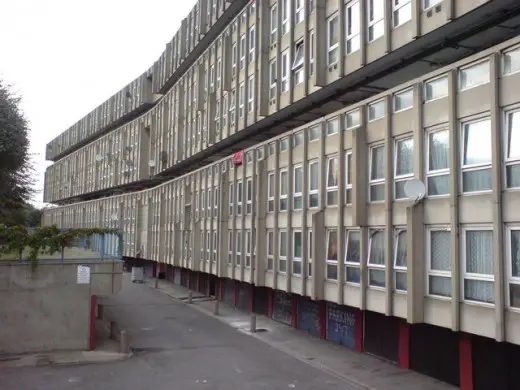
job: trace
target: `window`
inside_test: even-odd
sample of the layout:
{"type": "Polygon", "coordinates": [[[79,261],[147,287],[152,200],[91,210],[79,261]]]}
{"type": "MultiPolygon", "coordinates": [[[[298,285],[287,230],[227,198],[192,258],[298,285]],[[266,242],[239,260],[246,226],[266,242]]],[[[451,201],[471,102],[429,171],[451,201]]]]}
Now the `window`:
{"type": "Polygon", "coordinates": [[[327,246],[326,269],[326,278],[330,280],[338,280],[337,269],[338,252],[337,239],[337,229],[328,229],[327,232],[327,246]]]}
{"type": "Polygon", "coordinates": [[[395,290],[400,291],[407,291],[407,253],[408,255],[407,246],[407,230],[399,230],[396,235],[395,238],[396,241],[394,245],[395,250],[394,259],[395,290]]]}
{"type": "Polygon", "coordinates": [[[282,53],[282,64],[281,75],[281,91],[282,93],[288,91],[289,87],[289,51],[287,50],[282,53]]]}
{"type": "Polygon", "coordinates": [[[295,0],[295,24],[297,24],[301,22],[305,19],[304,6],[304,0],[295,0]]]}
{"type": "Polygon", "coordinates": [[[199,201],[200,201],[199,197],[199,193],[197,191],[195,194],[195,214],[196,218],[198,218],[199,210],[199,201]]]}
{"type": "Polygon", "coordinates": [[[299,41],[301,42],[296,43],[295,50],[295,58],[292,66],[292,70],[294,73],[294,84],[297,85],[303,82],[304,78],[304,41],[299,41]]]}
{"type": "Polygon", "coordinates": [[[361,14],[359,1],[349,4],[346,9],[345,15],[346,21],[345,20],[346,31],[346,50],[347,54],[352,53],[360,49],[360,20],[361,14]]]}
{"type": "Polygon", "coordinates": [[[327,43],[328,51],[327,64],[332,65],[337,63],[339,58],[339,27],[338,16],[337,14],[329,18],[327,23],[328,25],[327,43]]]}
{"type": "Polygon", "coordinates": [[[217,242],[217,232],[215,231],[213,231],[213,262],[216,262],[217,254],[218,243],[217,242]]]}
{"type": "Polygon", "coordinates": [[[282,9],[282,35],[284,35],[289,32],[290,26],[290,1],[292,0],[279,0],[281,1],[282,9]]]}
{"type": "Polygon", "coordinates": [[[440,130],[432,131],[427,134],[427,149],[428,153],[427,164],[427,180],[426,184],[427,188],[427,195],[432,196],[446,195],[450,193],[449,172],[449,132],[446,128],[440,130]]]}
{"type": "Polygon", "coordinates": [[[463,91],[489,82],[490,78],[490,68],[489,61],[485,61],[460,69],[458,74],[459,82],[459,90],[463,91]]]}
{"type": "Polygon", "coordinates": [[[270,86],[269,99],[273,99],[276,98],[277,86],[277,63],[276,59],[273,59],[270,63],[270,74],[269,78],[270,82],[270,86]]]}
{"type": "Polygon", "coordinates": [[[320,134],[321,130],[320,129],[320,125],[316,125],[311,127],[310,127],[308,131],[308,142],[311,142],[316,140],[320,138],[320,134]]]}
{"type": "Polygon", "coordinates": [[[385,273],[385,235],[384,230],[371,230],[369,233],[369,249],[367,266],[368,264],[368,286],[384,288],[386,286],[385,273]]]}
{"type": "Polygon", "coordinates": [[[449,90],[448,84],[448,80],[446,76],[441,76],[443,77],[438,78],[425,82],[424,87],[424,101],[426,102],[434,100],[448,96],[449,90]]]}
{"type": "Polygon", "coordinates": [[[243,188],[242,181],[237,181],[237,203],[236,201],[237,207],[237,215],[241,215],[242,213],[242,190],[243,188]]]}
{"type": "Polygon", "coordinates": [[[385,200],[385,153],[384,146],[375,146],[370,148],[370,189],[369,193],[370,197],[370,202],[377,202],[385,200]]]}
{"type": "Polygon", "coordinates": [[[384,0],[368,0],[368,41],[371,42],[376,40],[384,35],[384,12],[386,4],[384,0]]]}
{"type": "Polygon", "coordinates": [[[326,122],[326,133],[328,137],[328,135],[337,134],[339,130],[339,120],[337,117],[333,119],[326,122]]]}
{"type": "Polygon", "coordinates": [[[424,10],[428,9],[442,2],[444,0],[424,0],[424,10]]]}
{"type": "Polygon", "coordinates": [[[309,162],[309,201],[308,208],[314,208],[318,207],[319,203],[319,172],[318,161],[314,160],[309,162]]]}
{"type": "Polygon", "coordinates": [[[233,262],[233,233],[232,231],[228,231],[228,264],[232,264],[233,262]]]}
{"type": "Polygon", "coordinates": [[[295,210],[302,209],[303,204],[302,198],[303,198],[302,194],[303,188],[303,168],[300,164],[300,166],[295,166],[294,169],[293,192],[293,209],[295,210]]]}
{"type": "Polygon", "coordinates": [[[252,212],[252,199],[253,195],[252,180],[253,179],[249,178],[246,183],[246,214],[251,214],[252,212]]]}
{"type": "Polygon", "coordinates": [[[248,113],[252,113],[254,109],[254,105],[255,87],[255,83],[254,76],[250,76],[248,79],[248,113]]]}
{"type": "Polygon", "coordinates": [[[277,5],[273,5],[275,6],[271,7],[270,14],[270,27],[271,25],[270,42],[271,44],[275,42],[276,42],[277,38],[278,20],[278,10],[277,5]]]}
{"type": "Polygon", "coordinates": [[[235,265],[239,266],[240,264],[241,266],[241,240],[242,236],[241,235],[241,231],[236,231],[236,260],[235,265]]]}
{"type": "Polygon", "coordinates": [[[434,296],[451,297],[451,266],[452,262],[451,251],[451,232],[447,229],[429,229],[427,237],[428,259],[428,294],[434,296]]]}
{"type": "Polygon", "coordinates": [[[395,199],[406,199],[407,197],[404,189],[407,181],[413,178],[413,139],[411,138],[404,139],[398,140],[397,139],[395,148],[396,150],[394,172],[394,195],[395,199]]]}
{"type": "Polygon", "coordinates": [[[267,234],[267,270],[271,272],[274,268],[274,232],[272,231],[268,231],[267,234]]]}
{"type": "Polygon", "coordinates": [[[252,237],[252,233],[249,229],[249,231],[246,231],[246,238],[245,257],[245,266],[247,267],[251,267],[251,255],[252,237]]]}
{"type": "Polygon", "coordinates": [[[245,34],[241,36],[240,41],[240,70],[244,69],[245,67],[246,46],[246,38],[245,34]]]}
{"type": "Polygon", "coordinates": [[[252,63],[254,61],[255,57],[256,37],[255,30],[255,26],[251,26],[249,30],[249,52],[248,63],[252,63]]]}
{"type": "Polygon", "coordinates": [[[279,148],[280,152],[281,152],[285,151],[289,149],[289,137],[285,137],[281,139],[280,138],[279,144],[279,148]]]}
{"type": "Polygon", "coordinates": [[[511,307],[520,308],[520,228],[516,226],[508,229],[507,236],[508,244],[507,259],[509,267],[508,266],[509,276],[509,306],[511,307]]]}
{"type": "Polygon", "coordinates": [[[505,149],[506,188],[520,188],[520,111],[515,111],[513,112],[506,113],[506,125],[504,139],[506,143],[505,149]]]}
{"type": "Polygon", "coordinates": [[[211,216],[212,204],[212,187],[208,188],[206,195],[207,195],[206,208],[206,216],[209,217],[211,216]]]}
{"type": "Polygon", "coordinates": [[[211,237],[211,233],[212,232],[208,231],[206,233],[206,261],[209,262],[211,257],[211,237]]]}
{"type": "Polygon", "coordinates": [[[350,151],[346,153],[345,158],[345,203],[348,204],[352,204],[352,152],[350,151]]]}
{"type": "Polygon", "coordinates": [[[220,101],[217,100],[215,106],[215,127],[217,131],[219,130],[220,126],[220,101]]]}
{"type": "Polygon", "coordinates": [[[369,122],[372,121],[382,118],[385,114],[384,109],[385,111],[385,104],[384,100],[380,100],[380,101],[375,102],[368,105],[368,118],[369,122]]]}
{"type": "Polygon", "coordinates": [[[491,155],[492,151],[491,144],[491,120],[488,118],[482,120],[466,123],[462,127],[462,140],[461,144],[462,148],[462,190],[464,193],[492,190],[491,155]]]}
{"type": "Polygon", "coordinates": [[[280,171],[280,179],[279,183],[280,187],[279,211],[287,211],[288,209],[288,173],[287,169],[285,169],[280,171]]]}
{"type": "Polygon", "coordinates": [[[295,148],[303,144],[304,139],[304,135],[302,131],[300,131],[293,134],[293,148],[295,148]]]}
{"type": "Polygon", "coordinates": [[[411,0],[393,0],[393,24],[394,28],[399,26],[411,20],[412,16],[412,11],[411,0]]]}
{"type": "Polygon", "coordinates": [[[345,233],[346,250],[345,251],[345,273],[344,280],[349,283],[359,284],[361,279],[360,263],[361,257],[360,246],[361,235],[360,231],[354,230],[347,230],[345,233]]]}
{"type": "Polygon", "coordinates": [[[346,129],[349,129],[357,127],[360,125],[360,110],[358,109],[353,111],[352,111],[345,114],[345,121],[346,129]]]}
{"type": "Polygon", "coordinates": [[[228,107],[228,102],[227,95],[224,95],[222,98],[222,127],[224,130],[227,126],[228,107]]]}
{"type": "Polygon", "coordinates": [[[288,243],[287,236],[287,231],[279,231],[279,250],[278,267],[278,271],[282,273],[288,272],[287,271],[287,247],[288,243]]]}
{"type": "Polygon", "coordinates": [[[327,181],[326,185],[327,197],[327,206],[336,206],[338,203],[338,157],[337,156],[333,157],[329,157],[327,160],[327,181]]]}
{"type": "Polygon", "coordinates": [[[244,83],[241,83],[239,87],[239,116],[241,119],[244,115],[244,111],[245,85],[244,83]]]}
{"type": "Polygon", "coordinates": [[[274,211],[275,193],[275,177],[274,173],[270,172],[272,173],[268,173],[268,212],[272,212],[274,211]]]}
{"type": "Polygon", "coordinates": [[[508,51],[503,53],[502,58],[502,74],[507,75],[515,73],[520,71],[520,48],[516,48],[516,49],[508,51]]]}
{"type": "Polygon", "coordinates": [[[393,102],[394,104],[394,112],[397,112],[405,110],[413,107],[413,90],[411,89],[407,89],[409,90],[404,91],[394,94],[393,102]]]}
{"type": "MultiPolygon", "coordinates": [[[[218,209],[219,201],[219,189],[218,187],[214,187],[214,209],[216,210],[218,209]]],[[[217,213],[215,211],[215,217],[217,213]]]]}
{"type": "Polygon", "coordinates": [[[233,43],[232,48],[232,74],[236,73],[235,72],[236,67],[237,63],[237,44],[235,43],[233,43]]]}
{"type": "Polygon", "coordinates": [[[302,231],[293,231],[293,246],[292,273],[295,275],[301,275],[302,273],[302,231]]]}
{"type": "Polygon", "coordinates": [[[309,54],[309,69],[308,73],[309,77],[314,73],[314,31],[311,31],[309,34],[309,43],[310,47],[309,54]]]}
{"type": "Polygon", "coordinates": [[[462,250],[463,254],[463,288],[464,292],[463,296],[465,300],[489,303],[494,303],[494,272],[493,249],[493,233],[492,228],[484,229],[465,229],[462,236],[463,240],[462,250]]]}
{"type": "Polygon", "coordinates": [[[313,247],[313,241],[312,229],[308,229],[308,243],[307,247],[308,249],[307,258],[308,260],[307,265],[308,263],[307,270],[307,275],[309,278],[312,277],[312,263],[313,251],[312,253],[313,247]]]}

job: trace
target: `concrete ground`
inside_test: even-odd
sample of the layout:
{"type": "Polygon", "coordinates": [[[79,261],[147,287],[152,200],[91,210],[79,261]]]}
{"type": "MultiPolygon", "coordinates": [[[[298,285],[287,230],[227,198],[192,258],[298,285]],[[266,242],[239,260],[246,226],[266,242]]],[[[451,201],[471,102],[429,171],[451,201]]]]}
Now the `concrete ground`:
{"type": "MultiPolygon", "coordinates": [[[[401,380],[396,383],[391,376],[397,373],[389,368],[398,369],[385,363],[369,367],[373,358],[360,354],[354,354],[359,360],[339,362],[341,369],[323,364],[345,351],[347,358],[352,358],[344,348],[305,336],[302,332],[275,323],[267,332],[258,333],[253,336],[245,332],[248,317],[221,304],[219,318],[207,314],[212,307],[213,302],[205,301],[189,305],[169,295],[186,295],[186,290],[165,282],[161,283],[159,291],[145,284],[132,284],[126,273],[123,289],[119,294],[106,300],[106,314],[129,331],[135,355],[130,359],[109,363],[89,365],[7,368],[0,370],[0,389],[54,389],[108,390],[147,389],[161,390],[228,389],[340,389],[348,390],[367,389],[449,389],[449,387],[417,374],[402,371],[401,380]],[[363,373],[372,371],[373,376],[379,377],[380,382],[375,386],[370,383],[364,383],[354,376],[349,376],[356,364],[363,373]],[[324,351],[330,355],[329,360],[323,356],[324,351]],[[405,379],[408,375],[413,380],[408,383],[405,379]],[[270,339],[262,339],[263,335],[269,335],[270,339]],[[298,343],[299,351],[294,352],[298,343]]],[[[269,326],[259,317],[259,327],[265,328],[269,326]]]]}

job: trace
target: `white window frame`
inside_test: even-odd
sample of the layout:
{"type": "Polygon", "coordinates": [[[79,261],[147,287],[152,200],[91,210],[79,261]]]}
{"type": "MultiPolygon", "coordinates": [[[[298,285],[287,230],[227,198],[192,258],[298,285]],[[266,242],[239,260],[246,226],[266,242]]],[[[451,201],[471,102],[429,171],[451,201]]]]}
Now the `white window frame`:
{"type": "Polygon", "coordinates": [[[253,183],[252,178],[247,178],[246,181],[246,215],[252,214],[252,208],[253,188],[253,183]]]}
{"type": "Polygon", "coordinates": [[[276,211],[275,210],[275,178],[275,173],[273,172],[269,172],[268,175],[268,198],[267,211],[268,213],[276,211]]]}
{"type": "Polygon", "coordinates": [[[361,43],[360,38],[361,18],[360,5],[359,1],[355,1],[350,3],[346,6],[345,13],[345,29],[346,41],[345,50],[347,55],[355,52],[359,50],[361,43]],[[351,19],[358,18],[357,28],[352,28],[352,25],[356,26],[356,24],[351,22],[349,15],[353,18],[351,19]],[[357,9],[357,15],[353,10],[355,6],[357,9]]]}
{"type": "Polygon", "coordinates": [[[479,86],[487,84],[490,82],[491,72],[491,64],[489,58],[484,60],[480,61],[464,66],[459,69],[457,73],[458,85],[458,92],[466,91],[479,86]],[[461,73],[469,69],[478,67],[483,65],[487,65],[487,80],[483,81],[480,81],[475,84],[463,86],[462,81],[461,73]]]}
{"type": "Polygon", "coordinates": [[[245,101],[244,103],[245,97],[245,84],[243,81],[239,86],[239,118],[243,118],[244,116],[244,107],[245,101]]]}
{"type": "Polygon", "coordinates": [[[206,262],[210,263],[212,250],[211,243],[211,232],[208,230],[206,230],[206,262]]]}
{"type": "MultiPolygon", "coordinates": [[[[219,187],[217,186],[215,186],[213,190],[213,195],[214,193],[213,199],[214,197],[214,209],[216,210],[218,209],[219,201],[219,187]]],[[[214,214],[216,217],[217,212],[215,212],[214,214]]]]}
{"type": "Polygon", "coordinates": [[[380,99],[367,105],[367,115],[368,121],[369,123],[380,119],[385,117],[385,111],[384,104],[385,106],[385,101],[384,99],[380,99]],[[380,104],[384,105],[383,106],[383,114],[380,116],[375,117],[371,117],[370,112],[370,108],[380,104]]]}
{"type": "Polygon", "coordinates": [[[339,129],[340,125],[339,121],[339,117],[335,117],[330,119],[325,122],[326,136],[334,135],[339,133],[339,129]],[[332,128],[332,131],[329,130],[332,128]]]}
{"type": "Polygon", "coordinates": [[[236,250],[235,257],[235,266],[240,266],[242,262],[241,260],[242,252],[242,247],[241,249],[242,243],[242,232],[241,230],[237,230],[235,231],[236,239],[235,246],[236,250]]]}
{"type": "Polygon", "coordinates": [[[244,233],[246,234],[245,253],[245,265],[246,269],[251,267],[251,263],[252,249],[251,251],[252,245],[252,230],[248,230],[244,233]]]}
{"type": "Polygon", "coordinates": [[[356,229],[350,229],[346,228],[344,235],[345,240],[344,263],[344,274],[343,278],[344,282],[350,285],[355,285],[359,287],[360,283],[348,280],[347,273],[349,268],[352,269],[358,269],[360,274],[360,282],[361,280],[361,252],[359,255],[359,259],[357,262],[349,261],[347,260],[350,249],[349,240],[351,233],[357,233],[361,243],[361,231],[356,229]]]}
{"type": "Polygon", "coordinates": [[[403,25],[411,20],[412,20],[412,15],[411,17],[412,11],[411,0],[394,0],[393,2],[392,0],[393,8],[393,12],[392,16],[393,22],[393,27],[396,28],[403,25]],[[402,21],[400,21],[397,25],[395,20],[399,21],[397,17],[396,19],[396,14],[400,11],[406,7],[410,7],[410,18],[406,20],[402,21]]]}
{"type": "Polygon", "coordinates": [[[293,166],[293,204],[292,206],[293,210],[301,210],[303,207],[303,183],[304,173],[303,166],[300,164],[293,166]],[[301,173],[301,187],[300,191],[297,191],[296,184],[296,177],[297,171],[298,169],[301,173]],[[297,207],[295,203],[298,198],[299,198],[300,202],[300,207],[297,207]]]}
{"type": "Polygon", "coordinates": [[[237,205],[236,214],[238,215],[242,215],[243,197],[243,184],[242,180],[237,180],[236,185],[236,193],[237,191],[236,197],[237,195],[236,202],[236,207],[237,205]]]}
{"type": "Polygon", "coordinates": [[[360,126],[361,124],[361,113],[359,107],[358,109],[352,110],[346,113],[345,114],[345,129],[348,130],[356,128],[360,126]],[[349,125],[349,117],[355,118],[357,122],[350,125],[349,125]],[[355,114],[357,116],[352,116],[355,114]]]}
{"type": "MultiPolygon", "coordinates": [[[[385,163],[386,161],[386,154],[387,152],[384,144],[376,144],[370,145],[369,154],[369,199],[370,203],[380,203],[385,201],[385,199],[379,200],[371,200],[371,194],[370,187],[375,186],[382,185],[386,185],[386,165],[384,168],[384,177],[380,178],[372,179],[372,166],[373,150],[379,148],[383,148],[385,155],[385,163]]],[[[386,198],[386,193],[385,196],[386,198]]]]}
{"type": "Polygon", "coordinates": [[[287,212],[289,208],[288,197],[288,191],[289,193],[288,185],[289,177],[288,170],[289,169],[285,168],[280,170],[279,175],[279,212],[287,212]],[[287,193],[283,194],[282,191],[283,174],[287,175],[286,176],[286,180],[285,181],[287,185],[287,193]],[[285,202],[286,207],[282,209],[282,201],[286,201],[285,202]]]}
{"type": "Polygon", "coordinates": [[[313,239],[312,228],[308,228],[307,252],[307,278],[310,279],[312,278],[312,262],[313,252],[312,254],[313,246],[313,239]]]}
{"type": "Polygon", "coordinates": [[[367,0],[367,22],[368,20],[367,27],[368,32],[367,35],[367,40],[369,43],[374,41],[384,36],[385,24],[385,7],[386,5],[384,0],[367,0]],[[374,30],[375,26],[380,23],[384,24],[383,25],[383,35],[374,36],[372,39],[370,32],[374,30]],[[377,9],[379,8],[383,10],[382,16],[377,19],[371,19],[371,12],[372,8],[377,9]],[[378,5],[374,5],[375,1],[380,2],[378,5]]]}
{"type": "Polygon", "coordinates": [[[210,91],[213,92],[214,92],[215,86],[215,66],[213,63],[210,67],[210,91]]]}
{"type": "Polygon", "coordinates": [[[228,232],[228,265],[232,265],[233,263],[234,253],[233,236],[234,238],[233,232],[234,231],[230,230],[228,232]]]}
{"type": "Polygon", "coordinates": [[[304,66],[305,62],[304,47],[304,42],[305,41],[301,40],[295,43],[295,57],[291,69],[293,73],[294,81],[294,85],[297,85],[303,83],[305,76],[304,66]],[[301,60],[297,59],[301,58],[301,60]]]}
{"type": "Polygon", "coordinates": [[[513,67],[509,70],[506,70],[505,58],[507,54],[514,53],[518,53],[519,57],[520,55],[520,47],[516,45],[516,47],[508,49],[502,52],[501,61],[501,75],[503,76],[507,76],[515,74],[520,72],[520,60],[519,63],[515,66],[517,67],[513,67]]]}
{"type": "MultiPolygon", "coordinates": [[[[430,297],[438,298],[442,299],[451,300],[451,296],[453,293],[450,289],[450,296],[439,295],[431,293],[430,282],[430,277],[439,278],[447,278],[451,281],[452,275],[452,271],[448,271],[436,270],[432,269],[432,265],[431,246],[432,245],[431,236],[433,232],[448,232],[451,236],[451,230],[449,227],[434,226],[427,228],[426,233],[427,268],[426,285],[426,295],[430,297]]],[[[450,253],[450,264],[452,263],[451,252],[450,253]]]]}
{"type": "Polygon", "coordinates": [[[312,76],[314,72],[314,45],[315,47],[314,40],[314,31],[310,31],[312,32],[309,32],[309,66],[308,77],[312,76]]]}
{"type": "Polygon", "coordinates": [[[215,103],[215,119],[214,117],[215,123],[215,127],[217,131],[219,130],[220,126],[220,117],[221,113],[220,100],[217,100],[215,103]]]}
{"type": "Polygon", "coordinates": [[[415,147],[413,143],[414,141],[413,137],[405,137],[401,138],[395,139],[394,150],[395,151],[394,156],[394,200],[407,200],[407,196],[399,198],[397,196],[397,187],[398,183],[408,181],[414,178],[413,165],[414,161],[414,155],[413,155],[415,147]],[[398,175],[397,169],[398,167],[398,149],[399,151],[398,145],[403,142],[407,142],[408,141],[412,141],[412,172],[410,173],[398,175]]]}
{"type": "Polygon", "coordinates": [[[295,25],[299,24],[305,20],[305,6],[304,8],[305,1],[303,0],[295,0],[295,25]]]}
{"type": "Polygon", "coordinates": [[[232,74],[233,76],[236,72],[237,63],[238,55],[238,46],[236,42],[235,41],[232,45],[232,74]]]}
{"type": "Polygon", "coordinates": [[[320,182],[319,175],[319,161],[317,160],[312,160],[308,162],[308,184],[309,188],[308,195],[309,198],[307,207],[312,209],[313,208],[318,208],[319,206],[319,186],[320,188],[319,180],[320,182]],[[316,170],[318,174],[317,183],[317,188],[313,189],[312,187],[311,189],[312,181],[312,167],[316,165],[316,170]],[[312,206],[311,197],[315,196],[318,200],[317,204],[316,206],[312,206]]]}
{"type": "Polygon", "coordinates": [[[283,274],[287,273],[287,264],[288,242],[288,234],[287,230],[279,230],[278,235],[279,239],[278,244],[278,272],[283,274]],[[282,234],[285,234],[285,255],[282,255],[282,250],[283,246],[281,245],[282,241],[281,236],[282,238],[282,234]],[[281,264],[284,264],[284,270],[281,270],[281,264]]]}
{"type": "Polygon", "coordinates": [[[327,18],[327,66],[331,66],[339,62],[339,38],[337,43],[331,44],[331,22],[336,20],[338,30],[339,28],[339,15],[340,14],[336,13],[327,18]],[[336,61],[331,61],[331,54],[335,52],[336,61]]]}
{"type": "Polygon", "coordinates": [[[222,88],[221,87],[222,69],[222,62],[221,58],[219,58],[217,59],[216,72],[216,84],[218,89],[222,88]]]}
{"type": "Polygon", "coordinates": [[[269,67],[270,77],[269,75],[270,84],[269,99],[275,99],[277,95],[277,60],[275,57],[270,63],[269,67]]]}
{"type": "Polygon", "coordinates": [[[513,231],[520,231],[520,225],[516,224],[506,226],[506,232],[507,236],[506,238],[507,248],[507,252],[505,256],[507,263],[508,279],[507,294],[507,298],[508,308],[514,311],[520,311],[520,306],[512,306],[511,299],[511,295],[510,288],[511,290],[511,285],[520,286],[520,277],[516,276],[513,276],[513,269],[512,264],[513,260],[512,255],[512,244],[511,235],[513,231]]]}
{"type": "Polygon", "coordinates": [[[444,197],[449,196],[449,190],[447,194],[433,195],[429,194],[429,182],[428,178],[439,177],[450,175],[449,160],[448,163],[448,167],[443,169],[430,170],[430,142],[430,135],[436,133],[445,132],[448,136],[448,147],[450,147],[449,142],[449,128],[445,126],[436,128],[426,131],[425,137],[426,147],[425,157],[426,173],[426,193],[428,197],[444,197]]]}
{"type": "Polygon", "coordinates": [[[326,228],[326,241],[325,246],[326,250],[325,257],[325,263],[326,267],[325,274],[325,278],[328,280],[337,281],[339,277],[338,272],[338,259],[334,260],[328,258],[329,250],[330,236],[332,232],[336,232],[336,257],[339,257],[338,249],[339,233],[337,228],[326,228]],[[329,277],[329,267],[334,268],[335,266],[336,278],[329,277]]]}
{"type": "Polygon", "coordinates": [[[274,271],[274,264],[275,252],[274,247],[275,249],[274,231],[272,230],[268,230],[267,233],[266,243],[267,245],[266,251],[267,255],[267,260],[268,260],[266,268],[268,272],[270,272],[274,271]],[[272,249],[271,247],[271,242],[272,243],[272,249]]]}
{"type": "MultiPolygon", "coordinates": [[[[461,228],[461,268],[462,268],[460,273],[461,281],[460,288],[461,286],[461,301],[465,302],[469,302],[480,305],[487,306],[495,306],[496,297],[494,293],[493,294],[494,303],[487,302],[477,301],[465,298],[464,283],[465,279],[491,282],[495,284],[494,274],[478,274],[470,273],[466,272],[466,266],[467,262],[466,253],[466,233],[470,231],[493,231],[493,226],[465,226],[461,228]]],[[[492,242],[494,241],[492,237],[492,242]]],[[[491,259],[494,261],[496,259],[491,259]]]]}
{"type": "MultiPolygon", "coordinates": [[[[490,139],[492,136],[492,129],[491,118],[487,116],[480,118],[466,121],[460,123],[460,168],[461,172],[460,177],[460,193],[467,194],[488,193],[492,191],[492,188],[484,190],[472,191],[464,191],[463,184],[463,177],[465,172],[477,171],[481,170],[492,169],[492,157],[488,163],[480,163],[465,165],[464,162],[464,153],[466,148],[465,141],[465,135],[466,127],[480,122],[486,121],[490,121],[490,139]]],[[[489,144],[490,149],[493,147],[489,144]]],[[[492,175],[492,172],[489,173],[492,175]]]]}
{"type": "Polygon", "coordinates": [[[240,65],[239,69],[242,70],[245,68],[246,62],[246,50],[247,52],[246,43],[246,34],[243,34],[240,38],[239,43],[240,41],[240,48],[239,46],[240,56],[239,62],[240,60],[240,65]]]}
{"type": "Polygon", "coordinates": [[[443,0],[423,0],[423,10],[428,10],[436,5],[440,4],[443,0]]]}
{"type": "Polygon", "coordinates": [[[338,190],[339,178],[339,155],[327,156],[326,175],[326,201],[327,207],[337,207],[338,205],[339,194],[338,190]],[[330,166],[331,161],[336,161],[334,162],[336,169],[336,184],[331,186],[330,187],[328,182],[330,166]],[[336,202],[333,204],[329,204],[329,193],[336,193],[336,202]]]}
{"type": "Polygon", "coordinates": [[[441,95],[430,98],[427,95],[427,89],[430,84],[438,82],[445,83],[447,87],[448,87],[448,79],[447,75],[441,75],[441,76],[430,79],[424,82],[423,89],[423,98],[425,103],[431,102],[440,99],[447,97],[449,94],[448,88],[447,89],[446,87],[446,93],[441,95]]]}
{"type": "Polygon", "coordinates": [[[255,59],[256,39],[256,30],[254,25],[249,28],[248,36],[249,38],[249,50],[248,63],[251,64],[255,59]]]}
{"type": "Polygon", "coordinates": [[[520,166],[520,156],[509,158],[509,152],[511,141],[510,132],[509,130],[512,123],[512,116],[517,113],[518,126],[520,129],[520,108],[504,111],[503,141],[504,143],[504,173],[503,177],[504,183],[504,189],[508,190],[512,190],[519,189],[520,186],[512,187],[508,187],[508,175],[507,168],[513,166],[520,166]]]}
{"type": "Polygon", "coordinates": [[[228,98],[227,94],[222,96],[222,127],[224,130],[227,126],[228,110],[228,98]]]}
{"type": "Polygon", "coordinates": [[[279,151],[282,152],[289,150],[289,137],[284,137],[279,140],[279,151]]]}
{"type": "Polygon", "coordinates": [[[248,77],[248,113],[252,113],[254,111],[254,107],[255,87],[255,82],[254,75],[248,77]]]}
{"type": "Polygon", "coordinates": [[[294,231],[293,229],[292,250],[292,274],[297,276],[301,276],[303,271],[302,266],[303,248],[303,233],[301,229],[295,229],[294,231]],[[296,257],[296,245],[295,247],[296,240],[295,238],[297,233],[299,233],[301,237],[301,255],[302,257],[296,257]],[[295,264],[299,264],[299,272],[295,268],[295,264]]]}
{"type": "Polygon", "coordinates": [[[281,93],[287,92],[289,90],[289,86],[290,64],[290,54],[288,49],[281,53],[281,60],[282,58],[281,65],[281,93]]]}
{"type": "MultiPolygon", "coordinates": [[[[407,266],[402,266],[397,264],[398,256],[398,247],[401,234],[404,233],[406,234],[406,239],[408,233],[406,228],[395,228],[394,243],[393,265],[394,271],[394,283],[393,281],[395,291],[407,293],[407,290],[399,289],[397,285],[397,274],[407,274],[407,266]]],[[[407,245],[407,242],[404,244],[407,245]]]]}
{"type": "Polygon", "coordinates": [[[382,228],[375,228],[369,230],[369,238],[368,249],[367,262],[366,262],[368,270],[367,274],[367,283],[370,288],[377,289],[386,289],[386,278],[385,280],[385,286],[378,286],[370,284],[370,277],[369,275],[371,270],[380,271],[384,272],[386,277],[386,263],[388,254],[386,253],[386,249],[383,243],[384,259],[384,264],[374,264],[370,262],[372,247],[371,248],[373,237],[376,233],[381,233],[385,236],[385,230],[382,228]]]}
{"type": "Polygon", "coordinates": [[[234,183],[230,183],[228,188],[229,194],[229,215],[233,215],[234,213],[234,183]]]}
{"type": "Polygon", "coordinates": [[[207,188],[206,195],[206,215],[208,218],[211,217],[212,203],[212,197],[213,193],[212,192],[213,188],[211,186],[207,188]]]}
{"type": "Polygon", "coordinates": [[[290,30],[290,26],[291,8],[290,6],[291,0],[280,0],[282,7],[281,6],[282,16],[282,35],[283,35],[287,34],[290,30]]]}
{"type": "Polygon", "coordinates": [[[352,192],[353,187],[352,178],[352,170],[353,160],[352,162],[353,155],[352,150],[350,150],[345,153],[345,204],[349,205],[353,203],[352,196],[352,192]],[[350,159],[350,163],[349,165],[349,161],[350,159]],[[350,197],[349,195],[350,192],[350,197]],[[350,203],[349,201],[350,198],[350,203]]]}
{"type": "Polygon", "coordinates": [[[270,12],[270,43],[272,44],[276,42],[278,36],[277,31],[278,33],[278,6],[279,5],[275,4],[271,7],[270,12]]]}
{"type": "Polygon", "coordinates": [[[392,101],[393,101],[393,112],[396,113],[402,112],[413,108],[414,98],[414,93],[413,88],[407,88],[409,89],[402,90],[398,92],[394,93],[392,101]],[[411,94],[411,105],[403,108],[397,108],[396,99],[405,94],[411,94]]]}

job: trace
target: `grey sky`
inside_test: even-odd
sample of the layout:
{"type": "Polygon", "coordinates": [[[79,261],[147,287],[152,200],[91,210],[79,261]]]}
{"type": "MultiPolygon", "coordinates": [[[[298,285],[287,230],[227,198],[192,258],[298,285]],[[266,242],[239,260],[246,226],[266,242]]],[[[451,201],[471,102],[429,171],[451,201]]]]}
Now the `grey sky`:
{"type": "MultiPolygon", "coordinates": [[[[38,180],[36,186],[40,191],[43,187],[43,174],[49,163],[45,161],[45,144],[78,120],[151,66],[160,55],[179,27],[182,20],[195,4],[194,0],[0,0],[2,19],[0,26],[0,79],[11,85],[22,98],[22,109],[30,122],[31,132],[31,152],[37,154],[34,159],[38,180]]],[[[35,196],[35,202],[42,202],[42,191],[35,196]]]]}

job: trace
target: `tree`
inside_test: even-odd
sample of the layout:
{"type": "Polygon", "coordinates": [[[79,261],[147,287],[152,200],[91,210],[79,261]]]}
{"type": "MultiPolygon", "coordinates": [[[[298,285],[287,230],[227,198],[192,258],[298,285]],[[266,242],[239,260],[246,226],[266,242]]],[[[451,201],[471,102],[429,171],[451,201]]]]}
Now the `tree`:
{"type": "Polygon", "coordinates": [[[20,223],[20,219],[25,215],[23,222],[27,222],[27,215],[26,204],[34,192],[32,186],[34,182],[32,176],[33,172],[29,152],[29,132],[28,123],[20,108],[20,98],[12,93],[9,87],[0,80],[0,195],[0,223],[11,225],[20,223]]]}

